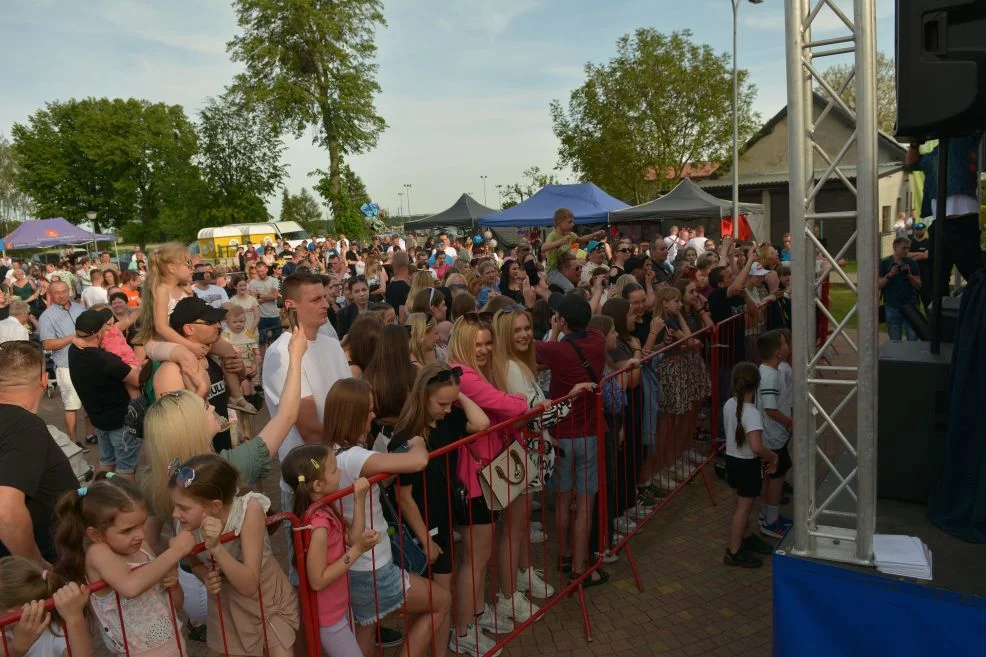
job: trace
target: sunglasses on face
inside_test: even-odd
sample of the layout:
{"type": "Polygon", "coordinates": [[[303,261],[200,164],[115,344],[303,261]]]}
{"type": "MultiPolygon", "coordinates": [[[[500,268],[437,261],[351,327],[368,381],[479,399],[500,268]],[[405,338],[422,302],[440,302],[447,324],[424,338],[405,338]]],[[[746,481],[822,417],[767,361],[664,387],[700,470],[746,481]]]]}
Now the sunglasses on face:
{"type": "Polygon", "coordinates": [[[168,466],[169,475],[173,482],[181,487],[186,488],[195,480],[196,474],[195,469],[188,466],[183,466],[179,458],[175,458],[168,466]]]}
{"type": "Polygon", "coordinates": [[[435,375],[428,379],[427,384],[428,385],[435,383],[444,383],[453,382],[458,385],[462,372],[461,367],[454,367],[447,370],[442,370],[435,374],[435,375]]]}

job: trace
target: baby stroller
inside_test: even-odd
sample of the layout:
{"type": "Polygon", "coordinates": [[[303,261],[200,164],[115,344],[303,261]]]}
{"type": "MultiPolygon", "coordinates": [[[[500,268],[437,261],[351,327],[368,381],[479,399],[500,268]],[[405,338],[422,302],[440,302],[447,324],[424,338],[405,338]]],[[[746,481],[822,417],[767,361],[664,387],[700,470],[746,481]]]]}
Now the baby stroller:
{"type": "Polygon", "coordinates": [[[68,435],[53,425],[48,424],[47,427],[51,435],[68,459],[74,473],[81,484],[92,480],[94,475],[94,469],[85,459],[83,449],[75,444],[69,439],[68,435]]]}

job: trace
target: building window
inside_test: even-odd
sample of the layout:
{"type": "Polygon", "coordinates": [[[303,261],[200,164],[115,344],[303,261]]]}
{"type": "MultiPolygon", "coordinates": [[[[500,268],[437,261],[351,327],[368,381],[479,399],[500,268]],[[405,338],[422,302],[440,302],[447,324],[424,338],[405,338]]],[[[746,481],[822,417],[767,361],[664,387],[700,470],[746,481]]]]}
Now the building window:
{"type": "Polygon", "coordinates": [[[891,210],[891,206],[887,205],[881,207],[881,232],[890,232],[893,230],[893,226],[891,210]]]}

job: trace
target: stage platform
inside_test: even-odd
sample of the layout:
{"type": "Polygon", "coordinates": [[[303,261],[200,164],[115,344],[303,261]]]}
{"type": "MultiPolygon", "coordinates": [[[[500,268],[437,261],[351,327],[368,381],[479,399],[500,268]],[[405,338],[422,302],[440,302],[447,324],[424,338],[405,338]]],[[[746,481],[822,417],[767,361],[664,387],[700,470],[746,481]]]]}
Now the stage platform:
{"type": "MultiPolygon", "coordinates": [[[[773,558],[773,655],[783,657],[828,657],[832,655],[892,655],[896,657],[935,655],[982,655],[986,650],[986,545],[971,544],[949,536],[928,522],[926,506],[881,499],[877,505],[877,533],[916,535],[928,545],[932,553],[934,579],[928,582],[881,574],[876,569],[796,557],[789,553],[791,537],[781,542],[773,558]]],[[[820,484],[817,499],[824,499],[836,484],[832,476],[820,484]]],[[[839,458],[834,463],[844,477],[849,472],[851,459],[839,458]]],[[[848,510],[837,503],[833,510],[848,510]]]]}

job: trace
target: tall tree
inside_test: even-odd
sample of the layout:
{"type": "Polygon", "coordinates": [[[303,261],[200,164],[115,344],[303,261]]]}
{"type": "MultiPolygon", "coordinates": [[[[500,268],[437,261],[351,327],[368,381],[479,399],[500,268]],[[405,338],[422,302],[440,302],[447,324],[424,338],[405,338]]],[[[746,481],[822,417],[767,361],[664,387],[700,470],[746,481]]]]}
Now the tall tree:
{"type": "Polygon", "coordinates": [[[282,193],[282,203],[280,217],[280,221],[295,221],[311,234],[322,233],[326,230],[326,222],[318,202],[314,196],[306,189],[302,187],[298,194],[290,194],[285,187],[282,193]]]}
{"type": "MultiPolygon", "coordinates": [[[[342,163],[340,170],[342,182],[341,186],[335,197],[336,201],[331,204],[332,218],[335,232],[344,234],[348,237],[365,237],[368,233],[366,218],[360,208],[371,200],[364,183],[348,164],[342,163]]],[[[316,186],[316,190],[328,203],[332,195],[330,177],[324,174],[316,186]]]]}
{"type": "Polygon", "coordinates": [[[547,184],[557,184],[558,180],[555,175],[542,172],[538,166],[532,166],[522,172],[523,180],[506,186],[500,191],[503,197],[502,208],[506,209],[522,202],[533,195],[547,184]]]}
{"type": "MultiPolygon", "coordinates": [[[[618,39],[616,56],[603,65],[589,63],[585,65],[586,82],[570,94],[567,111],[557,99],[550,104],[554,131],[561,144],[559,151],[560,163],[568,165],[584,180],[596,183],[611,194],[633,204],[643,202],[680,181],[687,164],[695,162],[721,162],[729,157],[732,141],[732,70],[729,55],[715,53],[709,45],[693,43],[689,30],[664,35],[649,27],[618,39]]],[[[756,93],[746,70],[739,70],[739,131],[741,142],[753,134],[760,118],[750,109],[756,93]]]]}
{"type": "Polygon", "coordinates": [[[234,94],[228,93],[218,99],[208,98],[200,111],[198,124],[199,150],[197,160],[210,195],[210,225],[217,225],[241,222],[268,221],[266,200],[279,187],[286,173],[286,167],[280,162],[284,147],[278,129],[255,109],[250,107],[234,94]]]}
{"type": "Polygon", "coordinates": [[[273,120],[299,138],[312,129],[314,133],[313,142],[328,151],[327,187],[319,192],[327,199],[335,219],[347,217],[343,163],[345,156],[364,152],[374,147],[387,123],[375,112],[374,99],[380,88],[376,80],[374,29],[385,24],[382,0],[233,0],[241,33],[226,45],[234,60],[245,65],[245,71],[237,76],[234,86],[248,101],[262,106],[273,120]]]}
{"type": "Polygon", "coordinates": [[[15,161],[11,143],[4,135],[0,135],[0,237],[9,233],[15,228],[15,224],[27,219],[33,212],[33,201],[17,187],[17,165],[15,161]]]}
{"type": "Polygon", "coordinates": [[[185,222],[189,216],[188,198],[200,181],[200,173],[191,160],[197,149],[195,129],[180,106],[133,99],[89,99],[50,103],[30,116],[26,125],[14,124],[12,132],[18,187],[35,199],[37,215],[47,217],[62,216],[75,223],[84,220],[86,211],[93,210],[98,213],[94,228],[99,231],[108,227],[123,231],[128,238],[143,242],[159,239],[166,234],[187,237],[193,230],[185,222]]]}
{"type": "MultiPolygon", "coordinates": [[[[896,78],[895,63],[893,57],[879,50],[877,54],[876,69],[876,81],[877,117],[878,127],[885,132],[893,133],[896,116],[896,78]]],[[[850,78],[850,74],[855,70],[852,64],[840,64],[829,67],[822,72],[822,77],[841,97],[854,112],[856,105],[854,78],[850,78]]],[[[823,95],[828,96],[827,92],[818,85],[818,89],[823,95]]]]}

